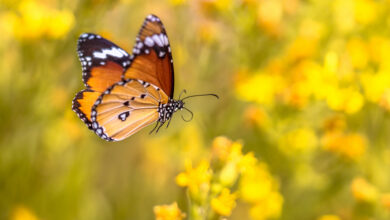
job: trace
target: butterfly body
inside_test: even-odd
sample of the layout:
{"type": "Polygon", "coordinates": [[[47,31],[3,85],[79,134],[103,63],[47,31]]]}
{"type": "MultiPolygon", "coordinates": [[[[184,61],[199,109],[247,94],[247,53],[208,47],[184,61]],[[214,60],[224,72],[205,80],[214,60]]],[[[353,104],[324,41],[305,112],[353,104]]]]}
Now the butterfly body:
{"type": "Polygon", "coordinates": [[[171,50],[165,29],[160,19],[154,15],[148,15],[145,20],[138,35],[131,55],[118,46],[98,35],[90,33],[82,34],[78,41],[78,53],[83,72],[82,78],[86,88],[77,94],[74,99],[72,108],[88,127],[104,140],[111,141],[118,141],[126,138],[152,123],[157,122],[155,127],[156,131],[168,121],[168,125],[174,113],[181,109],[185,109],[183,99],[175,100],[173,96],[174,88],[174,79],[173,62],[171,50]]]}

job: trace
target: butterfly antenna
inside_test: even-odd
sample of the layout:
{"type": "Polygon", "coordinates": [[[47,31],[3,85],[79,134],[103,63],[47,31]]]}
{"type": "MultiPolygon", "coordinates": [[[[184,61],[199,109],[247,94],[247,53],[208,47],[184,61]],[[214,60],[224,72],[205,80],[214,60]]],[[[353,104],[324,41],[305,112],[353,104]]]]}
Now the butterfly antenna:
{"type": "Polygon", "coordinates": [[[184,107],[182,108],[186,110],[191,114],[191,118],[188,120],[187,120],[182,116],[184,115],[181,115],[182,119],[186,122],[188,122],[192,120],[193,118],[193,112],[188,109],[184,107]]]}
{"type": "Polygon", "coordinates": [[[194,95],[188,96],[180,100],[182,100],[182,101],[188,98],[196,97],[203,96],[213,96],[217,98],[218,100],[219,98],[219,96],[215,94],[197,94],[199,95],[194,95]]]}

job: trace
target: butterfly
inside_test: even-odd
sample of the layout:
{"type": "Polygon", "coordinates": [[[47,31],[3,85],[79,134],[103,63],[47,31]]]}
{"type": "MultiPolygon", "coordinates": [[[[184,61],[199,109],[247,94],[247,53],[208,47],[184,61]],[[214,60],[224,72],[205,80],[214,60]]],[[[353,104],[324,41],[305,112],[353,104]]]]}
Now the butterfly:
{"type": "Polygon", "coordinates": [[[155,122],[155,126],[151,132],[159,130],[167,121],[167,128],[174,113],[179,110],[185,109],[193,115],[191,111],[184,107],[184,100],[191,97],[200,96],[212,96],[219,98],[214,94],[205,94],[188,96],[177,100],[173,99],[174,89],[174,74],[172,54],[166,31],[160,19],[154,15],[147,15],[138,35],[131,55],[115,44],[97,34],[87,33],[81,34],[78,40],[77,52],[82,66],[82,79],[86,88],[78,93],[73,100],[72,108],[83,122],[101,138],[108,141],[120,141],[130,136],[145,127],[155,122]]]}

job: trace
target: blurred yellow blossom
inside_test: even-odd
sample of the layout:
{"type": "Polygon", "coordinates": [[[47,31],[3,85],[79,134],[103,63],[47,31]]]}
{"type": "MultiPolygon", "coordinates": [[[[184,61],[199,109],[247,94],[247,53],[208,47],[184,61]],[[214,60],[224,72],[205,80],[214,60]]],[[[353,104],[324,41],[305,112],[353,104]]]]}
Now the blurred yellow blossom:
{"type": "Polygon", "coordinates": [[[258,10],[257,12],[258,18],[257,18],[259,23],[267,32],[268,33],[272,35],[278,35],[281,29],[280,24],[283,17],[283,6],[281,1],[279,0],[273,0],[271,1],[267,0],[263,0],[259,2],[258,6],[258,10]]]}
{"type": "Polygon", "coordinates": [[[187,0],[169,0],[170,3],[174,6],[178,6],[183,5],[187,3],[187,0]]]}
{"type": "Polygon", "coordinates": [[[285,155],[295,156],[298,154],[302,154],[312,152],[317,146],[318,141],[315,133],[312,129],[306,128],[301,128],[290,131],[283,136],[281,137],[279,142],[279,146],[283,153],[287,154],[285,155]]]}
{"type": "Polygon", "coordinates": [[[210,186],[210,181],[212,173],[212,170],[211,170],[208,162],[204,160],[200,162],[198,166],[194,168],[193,169],[191,161],[187,160],[185,166],[186,167],[186,171],[179,174],[176,178],[176,182],[179,186],[184,187],[188,187],[190,192],[194,197],[198,197],[203,200],[204,195],[208,193],[210,186]]]}
{"type": "Polygon", "coordinates": [[[47,27],[47,35],[52,38],[59,38],[67,34],[72,27],[74,26],[75,20],[74,16],[72,12],[68,10],[64,10],[60,11],[52,12],[52,14],[48,20],[47,27]]]}
{"type": "Polygon", "coordinates": [[[235,208],[236,204],[236,197],[237,197],[235,193],[231,194],[229,189],[225,188],[224,188],[218,197],[212,199],[211,201],[211,205],[212,209],[220,215],[223,216],[230,216],[233,209],[235,208]]]}
{"type": "Polygon", "coordinates": [[[259,200],[255,205],[250,208],[250,215],[252,219],[257,220],[263,220],[272,218],[279,218],[282,212],[283,198],[278,192],[273,192],[266,196],[263,200],[259,200]]]}
{"type": "Polygon", "coordinates": [[[253,101],[262,104],[270,106],[274,104],[275,99],[275,95],[279,93],[283,87],[283,82],[282,78],[276,75],[271,75],[263,73],[258,73],[250,77],[237,83],[236,88],[238,95],[243,99],[247,101],[253,101]]]}
{"type": "Polygon", "coordinates": [[[247,202],[254,203],[266,199],[273,191],[277,189],[278,186],[275,180],[273,179],[268,171],[266,164],[262,163],[258,163],[258,164],[245,171],[242,175],[240,181],[240,198],[247,202]]]}
{"type": "Polygon", "coordinates": [[[212,145],[212,153],[213,157],[217,158],[220,160],[225,161],[228,157],[230,150],[231,144],[232,146],[232,141],[229,139],[223,136],[219,136],[215,138],[214,139],[212,145]]]}
{"type": "Polygon", "coordinates": [[[182,213],[178,206],[176,202],[175,202],[170,205],[168,205],[154,206],[153,210],[155,215],[155,219],[158,220],[181,220],[185,218],[185,213],[182,213]]]}
{"type": "Polygon", "coordinates": [[[354,13],[356,21],[364,25],[367,25],[375,21],[375,20],[378,16],[379,9],[375,0],[354,0],[354,13]]]}
{"type": "Polygon", "coordinates": [[[197,31],[200,38],[203,42],[212,43],[218,40],[218,28],[216,24],[210,21],[204,21],[200,23],[200,24],[197,31]]]}
{"type": "Polygon", "coordinates": [[[390,210],[390,193],[385,193],[383,194],[382,194],[381,198],[381,202],[384,207],[390,210]]]}
{"type": "Polygon", "coordinates": [[[333,18],[337,28],[342,32],[348,32],[352,30],[355,26],[354,1],[353,3],[354,0],[334,0],[336,1],[332,1],[333,5],[333,11],[334,15],[333,18]]]}
{"type": "Polygon", "coordinates": [[[369,101],[377,103],[382,99],[385,92],[389,89],[390,89],[390,76],[389,72],[385,71],[381,71],[379,72],[374,74],[370,73],[365,73],[361,75],[361,82],[364,89],[365,96],[366,96],[369,101]]]}
{"type": "Polygon", "coordinates": [[[40,219],[31,211],[33,210],[27,209],[29,208],[22,206],[18,206],[20,207],[15,208],[12,215],[12,220],[36,220],[40,219]]]}
{"type": "Polygon", "coordinates": [[[323,149],[340,155],[346,158],[354,160],[358,160],[364,155],[366,148],[366,141],[365,137],[360,134],[356,133],[352,133],[348,134],[342,132],[337,131],[333,132],[328,132],[322,137],[321,142],[323,149]]]}
{"type": "Polygon", "coordinates": [[[352,181],[351,188],[352,192],[355,199],[359,201],[366,202],[373,202],[377,199],[378,195],[378,192],[374,185],[373,185],[368,182],[363,178],[356,178],[352,181]]]}
{"type": "Polygon", "coordinates": [[[378,65],[380,70],[390,70],[390,66],[389,62],[387,62],[390,58],[390,39],[383,36],[374,34],[375,35],[371,36],[368,43],[370,55],[371,60],[378,65]]]}
{"type": "Polygon", "coordinates": [[[17,39],[29,39],[31,40],[36,39],[43,37],[58,38],[62,37],[67,34],[70,30],[74,26],[75,20],[73,13],[67,9],[59,10],[52,8],[47,5],[35,1],[29,0],[24,0],[19,3],[18,10],[20,16],[8,17],[13,20],[10,24],[14,25],[13,29],[13,33],[17,39]]]}
{"type": "Polygon", "coordinates": [[[342,88],[332,87],[334,88],[328,91],[327,99],[327,103],[330,108],[337,111],[344,111],[349,114],[352,114],[357,112],[360,111],[364,104],[365,100],[362,94],[356,89],[351,87],[349,88],[342,88]]]}
{"type": "Polygon", "coordinates": [[[369,59],[369,53],[368,48],[366,44],[362,39],[358,38],[353,38],[348,41],[348,42],[346,47],[349,55],[350,61],[355,68],[364,68],[367,66],[369,59]]]}
{"type": "Polygon", "coordinates": [[[245,120],[251,125],[255,125],[261,128],[266,128],[268,125],[269,127],[270,119],[266,111],[262,108],[253,106],[250,106],[245,109],[244,116],[245,120]]]}
{"type": "Polygon", "coordinates": [[[341,220],[341,218],[336,215],[324,215],[320,217],[316,220],[341,220]]]}
{"type": "Polygon", "coordinates": [[[323,24],[315,20],[307,18],[308,19],[303,20],[299,28],[299,35],[307,39],[310,39],[319,40],[323,37],[325,30],[325,28],[323,24]]]}

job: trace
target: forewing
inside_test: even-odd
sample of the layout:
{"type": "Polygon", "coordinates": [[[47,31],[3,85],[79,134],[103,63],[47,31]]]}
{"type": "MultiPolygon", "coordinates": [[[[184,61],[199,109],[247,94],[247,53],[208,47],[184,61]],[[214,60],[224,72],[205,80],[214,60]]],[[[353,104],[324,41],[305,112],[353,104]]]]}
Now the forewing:
{"type": "Polygon", "coordinates": [[[98,35],[90,33],[84,33],[79,37],[77,50],[82,67],[82,78],[84,83],[87,88],[96,91],[104,92],[108,87],[121,80],[123,74],[129,66],[131,61],[128,53],[112,42],[98,35]]]}
{"type": "Polygon", "coordinates": [[[136,39],[136,42],[133,51],[133,55],[131,63],[124,75],[124,79],[139,79],[155,85],[160,88],[171,98],[173,97],[174,87],[174,75],[172,55],[166,31],[160,19],[154,15],[149,15],[145,20],[136,39]]]}
{"type": "Polygon", "coordinates": [[[146,126],[158,120],[159,117],[158,108],[161,103],[166,104],[168,101],[168,96],[160,89],[156,86],[141,80],[135,80],[129,79],[117,83],[107,89],[96,101],[92,107],[91,115],[92,129],[102,138],[109,141],[118,141],[130,136],[146,126]]]}

